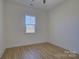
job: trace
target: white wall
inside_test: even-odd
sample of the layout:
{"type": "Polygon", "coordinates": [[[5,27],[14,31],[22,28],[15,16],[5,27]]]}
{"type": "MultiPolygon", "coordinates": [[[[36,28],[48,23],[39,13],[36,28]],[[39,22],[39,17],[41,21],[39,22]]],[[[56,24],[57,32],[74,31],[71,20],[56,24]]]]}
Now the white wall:
{"type": "Polygon", "coordinates": [[[78,54],[79,52],[79,0],[66,0],[62,5],[57,7],[54,9],[52,9],[49,15],[50,15],[50,42],[61,47],[71,50],[76,51],[78,54]]]}
{"type": "Polygon", "coordinates": [[[48,36],[48,20],[47,13],[45,11],[37,9],[32,8],[22,5],[14,3],[8,2],[6,2],[6,10],[5,21],[5,25],[6,29],[5,27],[6,35],[6,47],[12,47],[25,45],[30,44],[43,42],[47,42],[48,36]],[[25,14],[30,15],[31,14],[35,16],[36,16],[37,20],[36,18],[36,24],[37,22],[36,27],[36,33],[32,34],[25,34],[24,19],[25,14]]]}
{"type": "Polygon", "coordinates": [[[4,51],[4,44],[3,31],[3,0],[0,0],[0,57],[1,57],[4,51]]]}

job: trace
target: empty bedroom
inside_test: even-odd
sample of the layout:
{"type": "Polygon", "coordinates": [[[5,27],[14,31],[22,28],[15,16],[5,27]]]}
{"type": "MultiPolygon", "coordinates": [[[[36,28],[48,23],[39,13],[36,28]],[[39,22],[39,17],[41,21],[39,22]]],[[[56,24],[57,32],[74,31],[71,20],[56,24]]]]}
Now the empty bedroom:
{"type": "Polygon", "coordinates": [[[79,0],[0,0],[0,59],[79,59],[79,0]]]}

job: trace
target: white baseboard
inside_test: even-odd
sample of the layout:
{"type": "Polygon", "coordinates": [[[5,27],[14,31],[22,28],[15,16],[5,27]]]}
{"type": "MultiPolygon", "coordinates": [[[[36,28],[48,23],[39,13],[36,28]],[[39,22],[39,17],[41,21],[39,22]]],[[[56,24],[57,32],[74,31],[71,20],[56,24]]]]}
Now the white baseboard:
{"type": "Polygon", "coordinates": [[[16,47],[23,46],[35,44],[43,43],[47,43],[44,41],[40,41],[36,42],[32,42],[24,44],[21,44],[13,45],[6,48],[11,48],[16,47]]]}
{"type": "Polygon", "coordinates": [[[50,42],[49,43],[51,44],[59,47],[69,51],[76,54],[79,54],[79,52],[73,50],[73,51],[69,49],[66,48],[54,43],[50,42]]]}

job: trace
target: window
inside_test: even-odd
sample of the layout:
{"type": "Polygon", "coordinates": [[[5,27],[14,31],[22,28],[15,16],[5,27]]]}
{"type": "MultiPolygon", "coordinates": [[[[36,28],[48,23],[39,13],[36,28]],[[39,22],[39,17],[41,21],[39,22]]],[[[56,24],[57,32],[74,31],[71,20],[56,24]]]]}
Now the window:
{"type": "Polygon", "coordinates": [[[36,18],[35,16],[25,16],[25,23],[26,29],[26,33],[35,33],[35,30],[36,18]]]}

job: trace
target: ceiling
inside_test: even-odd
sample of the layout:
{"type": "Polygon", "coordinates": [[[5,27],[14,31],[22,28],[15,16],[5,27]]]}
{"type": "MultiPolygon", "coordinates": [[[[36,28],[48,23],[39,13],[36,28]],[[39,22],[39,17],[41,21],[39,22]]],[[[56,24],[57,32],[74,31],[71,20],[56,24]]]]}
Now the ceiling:
{"type": "Polygon", "coordinates": [[[46,4],[43,4],[43,0],[34,0],[35,1],[31,2],[32,0],[7,0],[10,1],[20,3],[28,6],[32,6],[30,4],[32,3],[33,5],[33,7],[37,8],[46,9],[44,10],[49,10],[59,4],[65,0],[46,0],[46,4]]]}

